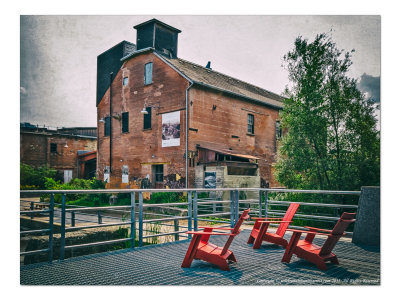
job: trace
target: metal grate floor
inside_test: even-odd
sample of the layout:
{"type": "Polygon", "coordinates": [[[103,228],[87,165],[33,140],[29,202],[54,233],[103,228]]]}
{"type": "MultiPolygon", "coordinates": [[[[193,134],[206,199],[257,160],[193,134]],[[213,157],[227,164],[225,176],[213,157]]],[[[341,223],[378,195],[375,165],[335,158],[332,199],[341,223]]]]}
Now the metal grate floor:
{"type": "MultiPolygon", "coordinates": [[[[328,264],[328,271],[321,271],[309,262],[298,258],[294,255],[290,264],[281,263],[281,259],[284,253],[284,249],[278,246],[263,242],[261,249],[254,250],[246,243],[250,230],[243,230],[241,234],[235,238],[230,248],[234,253],[239,262],[230,264],[231,272],[222,271],[217,267],[202,261],[193,261],[191,268],[185,269],[180,267],[189,244],[188,240],[144,247],[131,250],[122,250],[72,258],[62,261],[56,261],[51,264],[45,263],[22,266],[20,270],[20,285],[175,285],[199,285],[203,286],[216,285],[344,285],[380,285],[380,254],[379,247],[360,247],[344,239],[340,240],[334,250],[339,259],[340,265],[328,264]]],[[[214,236],[209,240],[214,244],[223,246],[227,238],[214,236]]],[[[316,238],[314,243],[322,245],[324,238],[316,238]]]]}

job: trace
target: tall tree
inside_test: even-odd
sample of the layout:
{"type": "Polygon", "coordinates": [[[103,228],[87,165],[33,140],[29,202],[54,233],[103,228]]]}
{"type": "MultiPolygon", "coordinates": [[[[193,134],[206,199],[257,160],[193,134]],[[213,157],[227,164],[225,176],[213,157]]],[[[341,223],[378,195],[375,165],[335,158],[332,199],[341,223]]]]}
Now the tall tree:
{"type": "Polygon", "coordinates": [[[286,98],[281,116],[284,134],[280,145],[275,175],[280,183],[289,188],[312,189],[358,190],[361,186],[370,185],[379,185],[380,179],[380,142],[379,133],[376,128],[376,120],[374,116],[373,102],[365,97],[357,88],[356,80],[348,77],[347,73],[351,65],[351,52],[341,51],[327,34],[320,34],[311,42],[299,36],[295,41],[294,48],[284,56],[284,67],[288,70],[290,83],[286,89],[285,94],[286,98]]]}

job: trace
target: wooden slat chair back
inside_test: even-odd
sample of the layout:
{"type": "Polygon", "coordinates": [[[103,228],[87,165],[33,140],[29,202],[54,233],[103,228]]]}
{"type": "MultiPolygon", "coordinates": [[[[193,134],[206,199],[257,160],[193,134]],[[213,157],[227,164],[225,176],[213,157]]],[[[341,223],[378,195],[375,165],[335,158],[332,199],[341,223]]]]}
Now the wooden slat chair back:
{"type": "Polygon", "coordinates": [[[320,255],[327,255],[331,253],[337,242],[344,233],[344,232],[351,223],[355,222],[355,219],[356,213],[343,213],[341,217],[336,224],[328,238],[322,247],[320,253],[320,255]]]}
{"type": "Polygon", "coordinates": [[[278,228],[276,232],[276,234],[282,237],[285,233],[289,225],[288,221],[291,221],[293,218],[300,204],[298,203],[291,203],[289,207],[282,220],[283,221],[278,228]]]}
{"type": "Polygon", "coordinates": [[[249,219],[249,211],[250,209],[244,211],[243,212],[241,216],[237,222],[231,233],[234,234],[229,237],[221,253],[221,255],[224,255],[228,250],[235,236],[240,233],[240,230],[239,230],[241,226],[244,221],[245,220],[249,219]]]}

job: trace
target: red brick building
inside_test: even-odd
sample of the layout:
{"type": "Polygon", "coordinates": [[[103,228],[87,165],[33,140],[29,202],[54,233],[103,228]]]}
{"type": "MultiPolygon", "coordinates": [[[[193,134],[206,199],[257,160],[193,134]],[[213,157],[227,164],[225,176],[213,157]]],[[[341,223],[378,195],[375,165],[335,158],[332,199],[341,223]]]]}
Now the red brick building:
{"type": "Polygon", "coordinates": [[[20,162],[36,167],[46,166],[57,170],[65,182],[73,178],[90,178],[95,177],[97,149],[97,138],[92,134],[96,132],[96,128],[63,128],[55,130],[51,130],[47,128],[40,128],[27,123],[22,123],[20,129],[20,162]]]}
{"type": "Polygon", "coordinates": [[[137,31],[137,45],[124,41],[98,56],[97,110],[98,128],[98,154],[97,169],[99,178],[109,180],[113,187],[123,186],[122,183],[139,186],[150,182],[152,187],[162,188],[166,187],[241,186],[276,186],[272,172],[272,166],[275,160],[277,141],[280,135],[279,122],[279,111],[282,107],[283,97],[245,82],[212,70],[209,65],[205,67],[177,58],[177,43],[179,30],[154,19],[134,27],[137,31]]]}

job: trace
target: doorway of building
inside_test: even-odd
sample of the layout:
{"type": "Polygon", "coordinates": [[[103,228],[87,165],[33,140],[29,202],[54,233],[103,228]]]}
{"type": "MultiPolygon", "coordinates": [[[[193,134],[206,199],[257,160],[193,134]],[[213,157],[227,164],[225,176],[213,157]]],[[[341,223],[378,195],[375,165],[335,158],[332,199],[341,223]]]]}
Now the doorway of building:
{"type": "Polygon", "coordinates": [[[67,183],[71,181],[72,177],[72,170],[64,170],[64,183],[67,183]]]}
{"type": "Polygon", "coordinates": [[[160,164],[161,165],[154,165],[152,166],[153,188],[160,189],[164,188],[163,180],[164,174],[164,165],[160,164]]]}

